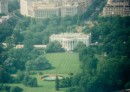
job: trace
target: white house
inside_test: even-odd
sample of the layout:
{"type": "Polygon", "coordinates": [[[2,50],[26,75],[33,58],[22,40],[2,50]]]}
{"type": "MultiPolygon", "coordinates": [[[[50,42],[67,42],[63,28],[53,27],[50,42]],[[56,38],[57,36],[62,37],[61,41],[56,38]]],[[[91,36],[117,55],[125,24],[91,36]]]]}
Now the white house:
{"type": "Polygon", "coordinates": [[[63,48],[68,51],[74,50],[74,49],[77,45],[79,42],[83,42],[86,46],[89,46],[91,42],[91,32],[90,34],[76,33],[63,33],[59,34],[54,34],[51,36],[50,37],[50,41],[56,41],[60,42],[63,48]]]}

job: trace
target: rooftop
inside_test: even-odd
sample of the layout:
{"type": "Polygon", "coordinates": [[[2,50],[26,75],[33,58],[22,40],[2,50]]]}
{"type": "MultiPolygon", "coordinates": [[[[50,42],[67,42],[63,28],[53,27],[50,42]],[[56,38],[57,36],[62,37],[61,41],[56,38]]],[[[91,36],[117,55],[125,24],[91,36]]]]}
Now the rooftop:
{"type": "Polygon", "coordinates": [[[60,34],[54,34],[50,37],[53,38],[85,38],[90,36],[92,34],[88,34],[78,33],[62,33],[60,34]]]}
{"type": "Polygon", "coordinates": [[[33,5],[31,7],[35,9],[46,9],[59,8],[59,5],[57,4],[50,4],[38,3],[33,3],[33,5]]]}

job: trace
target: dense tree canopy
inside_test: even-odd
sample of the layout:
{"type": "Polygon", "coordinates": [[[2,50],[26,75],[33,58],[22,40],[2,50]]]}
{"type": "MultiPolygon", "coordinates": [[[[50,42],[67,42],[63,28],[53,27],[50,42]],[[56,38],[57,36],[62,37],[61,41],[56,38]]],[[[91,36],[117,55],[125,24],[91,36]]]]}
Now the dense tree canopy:
{"type": "Polygon", "coordinates": [[[47,59],[44,57],[42,56],[37,57],[35,60],[31,60],[26,63],[26,69],[29,70],[43,70],[51,68],[51,66],[47,59]]]}
{"type": "Polygon", "coordinates": [[[80,76],[75,76],[75,78],[73,78],[73,84],[75,88],[75,91],[73,90],[75,92],[111,92],[117,90],[126,89],[124,88],[129,88],[130,76],[130,67],[129,69],[130,63],[130,58],[129,56],[130,54],[128,45],[129,47],[130,38],[129,40],[130,32],[130,24],[126,24],[130,22],[129,17],[124,17],[114,16],[116,17],[101,18],[101,17],[97,19],[98,24],[91,29],[92,35],[92,42],[98,42],[98,44],[85,48],[81,49],[79,56],[81,63],[82,72],[78,75],[80,76]]]}
{"type": "Polygon", "coordinates": [[[62,45],[57,41],[53,41],[55,42],[51,42],[47,45],[46,50],[46,52],[50,53],[53,52],[64,52],[65,51],[62,47],[62,45]]]}

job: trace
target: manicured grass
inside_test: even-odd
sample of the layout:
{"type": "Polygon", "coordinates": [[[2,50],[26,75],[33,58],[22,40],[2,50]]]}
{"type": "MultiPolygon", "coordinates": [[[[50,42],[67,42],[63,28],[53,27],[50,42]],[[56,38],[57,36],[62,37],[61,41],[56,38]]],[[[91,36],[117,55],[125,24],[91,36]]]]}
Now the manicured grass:
{"type": "Polygon", "coordinates": [[[45,70],[44,73],[55,74],[65,74],[74,73],[74,74],[79,72],[80,70],[79,66],[80,66],[79,62],[79,58],[77,53],[71,53],[73,52],[67,53],[68,52],[64,53],[57,53],[53,54],[55,53],[47,54],[45,55],[46,57],[52,65],[54,68],[54,69],[49,70],[45,70]]]}
{"type": "MultiPolygon", "coordinates": [[[[54,68],[52,69],[41,71],[39,72],[43,72],[44,75],[48,75],[46,74],[51,75],[56,75],[56,74],[64,76],[68,76],[69,73],[73,73],[75,74],[79,72],[80,72],[80,67],[79,67],[80,65],[78,55],[77,53],[68,52],[70,53],[65,52],[67,53],[54,53],[46,54],[45,57],[47,58],[54,68]]],[[[41,80],[41,78],[43,75],[35,74],[37,75],[34,75],[32,76],[37,78],[38,84],[39,87],[34,87],[34,88],[23,86],[25,85],[19,84],[10,84],[8,85],[14,86],[18,86],[22,88],[23,88],[23,92],[56,92],[55,89],[55,82],[53,81],[45,81],[41,80]]],[[[59,89],[61,90],[57,92],[65,92],[65,89],[59,89]]]]}

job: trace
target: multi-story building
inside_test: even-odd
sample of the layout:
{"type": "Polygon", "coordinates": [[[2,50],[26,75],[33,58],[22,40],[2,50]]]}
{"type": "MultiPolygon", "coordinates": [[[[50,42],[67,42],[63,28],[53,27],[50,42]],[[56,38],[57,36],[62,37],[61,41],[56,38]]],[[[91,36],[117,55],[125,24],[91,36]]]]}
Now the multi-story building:
{"type": "Polygon", "coordinates": [[[35,18],[48,18],[52,16],[60,16],[59,12],[60,10],[59,6],[54,4],[49,4],[37,3],[33,3],[33,5],[28,8],[28,15],[35,18]]]}
{"type": "Polygon", "coordinates": [[[30,8],[33,4],[33,3],[37,2],[41,2],[41,0],[20,0],[20,13],[25,16],[29,16],[28,12],[29,14],[29,6],[30,8]]]}
{"type": "Polygon", "coordinates": [[[84,10],[85,4],[84,3],[80,3],[76,2],[74,3],[69,3],[62,6],[61,5],[60,11],[61,9],[61,17],[70,16],[79,15],[80,13],[80,15],[84,13],[86,11],[84,10]]]}
{"type": "Polygon", "coordinates": [[[25,16],[28,16],[28,4],[27,0],[20,0],[20,13],[25,16]]]}
{"type": "Polygon", "coordinates": [[[68,51],[74,50],[74,49],[77,45],[79,42],[83,42],[86,46],[89,46],[91,42],[91,32],[90,34],[76,33],[64,33],[60,34],[54,34],[51,36],[50,37],[50,41],[56,41],[60,42],[63,48],[68,51]]]}
{"type": "Polygon", "coordinates": [[[47,18],[51,16],[59,16],[63,17],[69,15],[69,16],[73,16],[78,14],[82,14],[86,11],[85,8],[86,7],[85,2],[86,0],[81,1],[77,0],[78,1],[74,0],[76,1],[70,0],[71,1],[63,0],[65,1],[61,0],[20,0],[20,11],[22,15],[27,16],[33,17],[36,18],[47,18]]]}
{"type": "Polygon", "coordinates": [[[126,16],[130,16],[130,3],[126,0],[108,0],[108,1],[104,8],[103,9],[103,16],[111,16],[115,15],[126,16]]]}
{"type": "Polygon", "coordinates": [[[94,0],[83,0],[85,3],[86,7],[90,6],[94,0]]]}
{"type": "Polygon", "coordinates": [[[0,0],[0,13],[8,13],[8,0],[0,0]]]}

